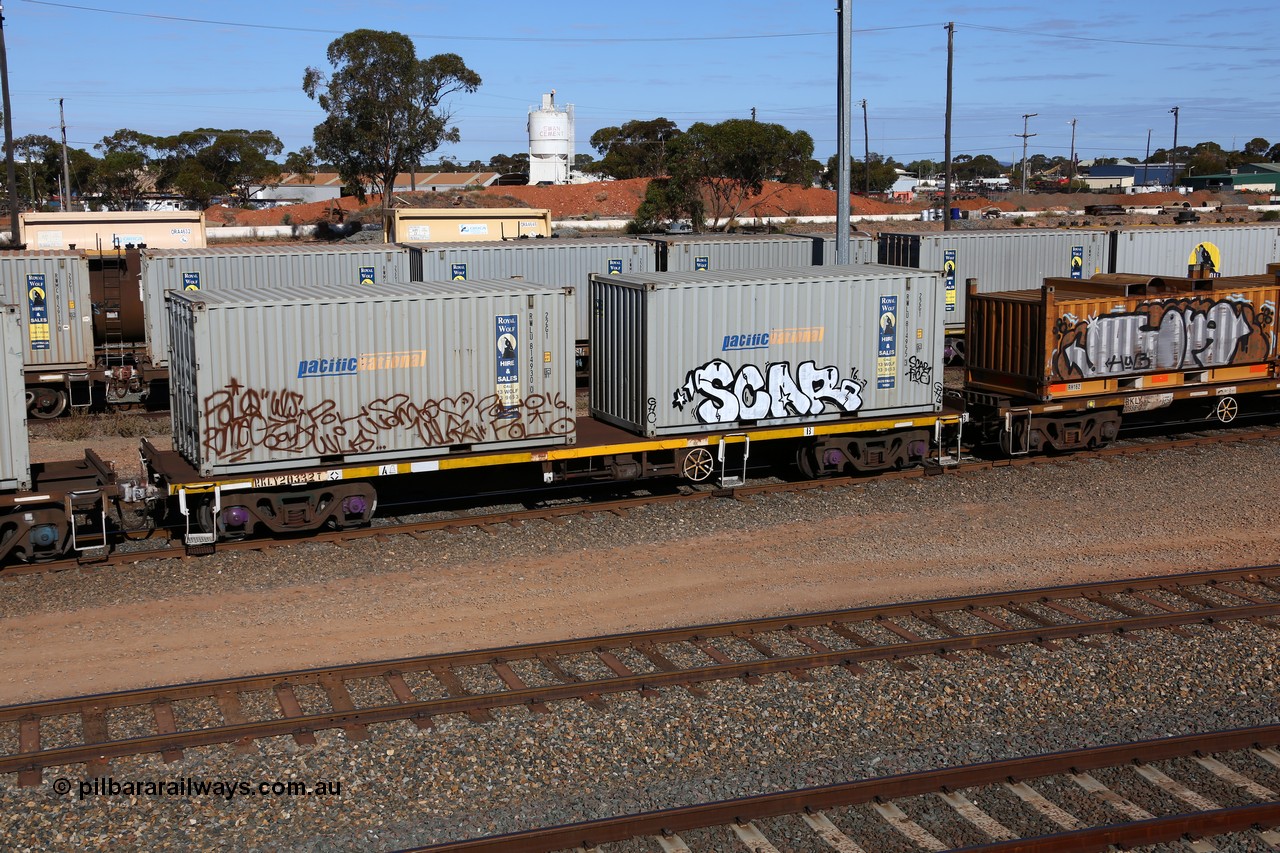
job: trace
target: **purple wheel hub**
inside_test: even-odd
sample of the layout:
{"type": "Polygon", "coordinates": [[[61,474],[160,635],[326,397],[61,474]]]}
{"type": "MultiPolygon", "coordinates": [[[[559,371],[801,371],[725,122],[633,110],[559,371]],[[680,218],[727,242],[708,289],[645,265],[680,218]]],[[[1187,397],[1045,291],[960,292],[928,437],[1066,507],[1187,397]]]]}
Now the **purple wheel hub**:
{"type": "Polygon", "coordinates": [[[248,510],[244,507],[237,506],[224,509],[222,513],[222,518],[223,522],[226,527],[243,527],[249,520],[250,516],[248,510]]]}
{"type": "Polygon", "coordinates": [[[345,498],[342,503],[342,510],[347,515],[362,515],[368,510],[368,502],[365,497],[357,495],[345,498]]]}

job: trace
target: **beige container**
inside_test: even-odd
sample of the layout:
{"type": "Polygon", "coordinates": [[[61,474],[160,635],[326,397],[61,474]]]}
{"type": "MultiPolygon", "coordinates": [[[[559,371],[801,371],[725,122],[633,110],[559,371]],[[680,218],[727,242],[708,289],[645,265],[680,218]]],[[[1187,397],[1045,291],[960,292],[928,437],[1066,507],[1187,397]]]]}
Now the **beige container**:
{"type": "Polygon", "coordinates": [[[127,212],[70,212],[63,213],[27,212],[20,214],[20,237],[27,250],[61,250],[74,249],[96,251],[144,245],[151,248],[203,248],[207,246],[206,224],[203,211],[127,212]]]}
{"type": "Polygon", "coordinates": [[[386,243],[410,243],[508,240],[551,237],[551,212],[546,209],[513,208],[406,208],[391,211],[384,221],[384,238],[386,243]]]}

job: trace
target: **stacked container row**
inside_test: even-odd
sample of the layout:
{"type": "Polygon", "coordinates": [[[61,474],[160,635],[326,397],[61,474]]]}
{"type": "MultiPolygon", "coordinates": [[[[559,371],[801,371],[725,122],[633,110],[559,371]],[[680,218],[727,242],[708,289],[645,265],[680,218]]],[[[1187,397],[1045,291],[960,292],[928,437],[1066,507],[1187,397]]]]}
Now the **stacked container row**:
{"type": "Polygon", "coordinates": [[[1189,227],[1124,228],[1114,232],[1112,246],[1113,258],[1109,271],[1120,273],[1138,273],[1162,276],[1184,277],[1192,267],[1213,275],[1237,276],[1263,274],[1268,263],[1280,261],[1280,227],[1273,225],[1206,225],[1189,227]]]}
{"type": "Polygon", "coordinates": [[[146,336],[154,365],[163,366],[169,362],[169,333],[164,296],[170,291],[220,290],[225,288],[280,291],[325,286],[344,288],[352,294],[362,294],[372,287],[392,283],[409,281],[409,254],[404,247],[386,244],[351,244],[335,245],[292,244],[267,246],[221,246],[195,250],[161,249],[143,251],[141,259],[141,284],[146,316],[146,336]]]}

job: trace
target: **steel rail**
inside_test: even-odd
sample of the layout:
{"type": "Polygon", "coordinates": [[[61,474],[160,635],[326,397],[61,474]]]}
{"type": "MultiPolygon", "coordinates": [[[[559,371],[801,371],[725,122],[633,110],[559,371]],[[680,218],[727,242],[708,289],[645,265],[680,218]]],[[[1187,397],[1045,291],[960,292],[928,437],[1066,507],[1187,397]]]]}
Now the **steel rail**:
{"type": "MultiPolygon", "coordinates": [[[[0,758],[0,772],[21,772],[29,778],[42,768],[99,761],[136,754],[181,751],[185,748],[278,736],[312,734],[316,731],[405,720],[424,720],[451,713],[483,712],[505,707],[540,706],[544,703],[677,686],[687,686],[711,681],[746,678],[870,662],[963,651],[982,651],[1024,643],[1037,643],[1199,624],[1210,624],[1280,615],[1280,602],[1255,605],[1126,617],[935,639],[923,639],[880,646],[740,662],[720,662],[715,665],[575,681],[547,686],[523,686],[497,693],[471,694],[318,713],[298,713],[278,719],[209,727],[10,754],[0,758]]],[[[258,676],[239,683],[239,691],[292,684],[278,676],[258,676]]],[[[91,698],[74,706],[64,706],[59,709],[102,712],[102,705],[91,698]]],[[[37,716],[17,705],[5,711],[9,719],[32,720],[37,716]]],[[[172,701],[173,693],[155,689],[157,704],[172,701]]],[[[200,696],[219,693],[204,686],[200,696]]],[[[385,676],[395,669],[382,669],[385,676]]]]}
{"type": "MultiPolygon", "coordinates": [[[[533,853],[594,846],[650,835],[659,836],[762,819],[860,805],[874,800],[886,802],[910,797],[1095,770],[1134,763],[1150,763],[1200,754],[1214,754],[1280,744],[1280,725],[1197,734],[988,762],[729,800],[413,848],[434,853],[533,853]]],[[[1131,832],[1140,840],[1176,831],[1175,838],[1186,832],[1200,832],[1196,818],[1205,820],[1204,829],[1219,832],[1256,825],[1280,825],[1280,803],[1272,803],[1193,814],[1084,831],[1131,832]]],[[[973,848],[983,850],[1079,850],[1084,846],[1006,847],[989,845],[973,848]]],[[[1077,839],[1085,845],[1098,842],[1084,833],[1077,839]]]]}
{"type": "MultiPolygon", "coordinates": [[[[391,672],[419,672],[442,666],[455,668],[538,658],[546,653],[561,656],[648,645],[688,642],[692,640],[767,634],[835,623],[866,623],[922,614],[940,615],[1020,604],[1090,598],[1099,595],[1215,587],[1227,582],[1274,583],[1273,590],[1280,594],[1280,564],[1264,566],[1212,570],[1120,580],[1091,582],[960,596],[775,617],[766,617],[569,639],[307,669],[95,694],[78,697],[0,706],[0,724],[34,716],[52,716],[74,713],[89,704],[108,709],[203,697],[230,689],[241,692],[266,689],[279,683],[310,684],[335,676],[345,679],[376,678],[391,672]]],[[[1199,609],[1179,614],[1191,624],[1211,618],[1226,619],[1221,609],[1199,609]]],[[[976,649],[1010,634],[997,630],[968,636],[976,649]]],[[[1021,632],[1051,639],[1043,626],[1021,632]]],[[[893,643],[873,648],[908,650],[910,643],[893,643]]],[[[965,638],[949,637],[930,642],[949,646],[965,638]]],[[[1164,618],[1163,614],[1152,614],[1144,627],[1166,627],[1150,624],[1150,620],[1164,618]]],[[[1067,628],[1090,623],[1066,622],[1056,627],[1067,628]]],[[[1136,624],[1130,619],[1115,620],[1127,626],[1136,624]]],[[[1259,618],[1255,615],[1233,618],[1259,618]]]]}

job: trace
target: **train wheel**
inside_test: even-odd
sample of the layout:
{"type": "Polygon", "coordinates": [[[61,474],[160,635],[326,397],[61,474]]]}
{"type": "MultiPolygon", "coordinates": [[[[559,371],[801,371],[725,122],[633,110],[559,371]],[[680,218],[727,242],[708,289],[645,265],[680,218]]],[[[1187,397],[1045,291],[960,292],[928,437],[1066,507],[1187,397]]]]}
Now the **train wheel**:
{"type": "Polygon", "coordinates": [[[26,390],[26,403],[28,412],[33,416],[40,419],[50,419],[58,417],[65,411],[67,404],[67,398],[65,393],[58,389],[38,387],[26,390]]]}
{"type": "Polygon", "coordinates": [[[696,447],[687,451],[682,458],[680,468],[682,476],[693,482],[701,482],[706,480],[714,470],[714,460],[709,450],[704,447],[696,447]]]}
{"type": "Polygon", "coordinates": [[[1212,412],[1212,416],[1221,423],[1225,424],[1230,423],[1235,420],[1239,413],[1239,403],[1233,396],[1225,396],[1219,400],[1212,412]]]}

